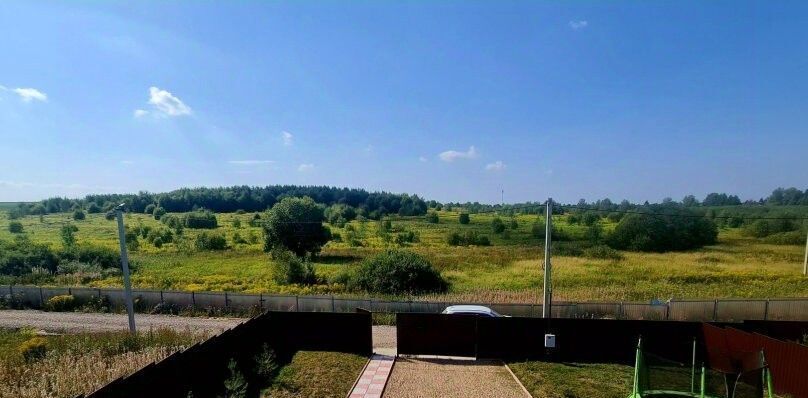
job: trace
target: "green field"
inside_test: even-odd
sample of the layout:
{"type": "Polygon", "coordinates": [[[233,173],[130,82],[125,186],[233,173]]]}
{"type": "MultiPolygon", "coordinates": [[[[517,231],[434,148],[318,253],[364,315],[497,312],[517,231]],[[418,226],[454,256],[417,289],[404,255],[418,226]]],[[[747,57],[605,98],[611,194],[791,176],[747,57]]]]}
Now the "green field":
{"type": "MultiPolygon", "coordinates": [[[[801,297],[808,296],[808,279],[801,276],[804,246],[764,244],[761,240],[743,236],[738,229],[721,229],[718,244],[687,252],[651,253],[622,252],[622,260],[591,259],[581,256],[575,242],[560,242],[554,245],[554,297],[559,300],[647,300],[651,299],[801,297]]],[[[166,244],[159,249],[141,239],[139,249],[129,255],[136,267],[132,280],[136,287],[202,291],[226,291],[311,294],[348,294],[341,285],[328,283],[328,279],[346,267],[355,267],[364,257],[389,247],[402,247],[385,241],[379,234],[380,223],[373,221],[353,221],[344,228],[331,227],[343,240],[329,242],[315,261],[321,282],[315,286],[278,285],[273,281],[269,255],[262,251],[262,228],[248,226],[253,214],[222,213],[217,215],[219,227],[215,230],[227,237],[229,249],[221,251],[198,251],[193,248],[193,238],[201,231],[186,228],[179,242],[166,244]],[[251,236],[254,243],[232,243],[236,233],[246,240],[251,236]],[[233,225],[236,218],[241,223],[238,228],[233,225]]],[[[524,214],[515,216],[517,227],[507,231],[508,236],[492,233],[490,223],[494,214],[474,214],[469,225],[458,224],[458,213],[441,211],[438,224],[417,220],[393,221],[393,236],[404,231],[414,231],[420,240],[404,247],[427,256],[451,283],[450,292],[440,297],[491,302],[536,302],[541,296],[542,241],[531,236],[530,229],[537,216],[524,214]],[[491,246],[456,247],[446,244],[446,234],[455,231],[473,230],[491,238],[491,246]]],[[[88,214],[86,220],[74,221],[68,213],[20,217],[24,232],[32,241],[46,243],[57,249],[61,247],[59,230],[66,222],[78,226],[77,243],[99,245],[117,249],[118,242],[115,222],[106,220],[102,214],[88,214]]],[[[119,276],[106,278],[56,274],[48,284],[111,287],[122,285],[119,276]]],[[[585,226],[567,224],[565,216],[554,217],[554,224],[573,238],[584,235],[585,226]]],[[[149,215],[126,214],[126,226],[163,226],[149,215]]],[[[0,240],[11,240],[16,236],[8,231],[9,217],[0,216],[0,240]]],[[[604,231],[615,226],[603,218],[604,231]]],[[[509,224],[512,217],[502,217],[509,224]]]]}

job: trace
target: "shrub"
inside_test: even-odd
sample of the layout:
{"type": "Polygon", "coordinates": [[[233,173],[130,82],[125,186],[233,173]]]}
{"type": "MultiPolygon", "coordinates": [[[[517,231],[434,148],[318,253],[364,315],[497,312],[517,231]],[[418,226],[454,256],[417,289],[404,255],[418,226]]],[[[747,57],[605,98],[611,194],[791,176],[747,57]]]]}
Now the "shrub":
{"type": "Polygon", "coordinates": [[[491,222],[491,226],[493,233],[498,234],[504,232],[506,227],[504,223],[499,217],[495,217],[491,222]]]}
{"type": "Polygon", "coordinates": [[[262,348],[262,351],[254,357],[255,365],[254,373],[265,380],[270,380],[279,368],[274,350],[273,351],[265,342],[262,348]]]}
{"type": "Polygon", "coordinates": [[[232,222],[233,229],[234,228],[239,229],[243,226],[242,225],[240,218],[236,217],[235,217],[232,222]]]}
{"type": "Polygon", "coordinates": [[[302,260],[291,252],[277,247],[271,254],[273,260],[272,264],[273,274],[276,283],[283,285],[290,284],[312,284],[316,283],[316,273],[313,264],[308,259],[302,260]]]}
{"type": "Polygon", "coordinates": [[[617,223],[618,222],[622,219],[624,213],[616,212],[612,212],[608,214],[607,218],[609,221],[617,223]]]}
{"type": "Polygon", "coordinates": [[[200,210],[198,211],[190,212],[184,215],[183,223],[185,227],[195,229],[215,229],[218,225],[215,214],[206,210],[200,210]]]}
{"type": "Polygon", "coordinates": [[[85,220],[86,216],[83,210],[75,210],[73,213],[72,218],[77,221],[85,220]]]}
{"type": "Polygon", "coordinates": [[[0,240],[0,274],[17,276],[29,273],[33,267],[40,267],[51,271],[55,271],[59,260],[48,245],[42,244],[34,243],[27,239],[18,238],[11,242],[0,240]]]}
{"type": "Polygon", "coordinates": [[[388,250],[363,261],[356,274],[356,285],[360,288],[369,292],[385,294],[415,294],[439,292],[445,292],[448,288],[448,284],[439,273],[426,258],[413,252],[397,250],[388,250]]]}
{"type": "Polygon", "coordinates": [[[118,251],[107,247],[102,246],[86,245],[82,244],[74,247],[68,250],[64,250],[58,253],[60,261],[73,261],[88,264],[98,265],[102,268],[116,268],[120,266],[120,255],[118,251]]]}
{"type": "Polygon", "coordinates": [[[451,246],[486,246],[490,245],[490,241],[488,237],[484,235],[480,235],[474,231],[464,231],[461,235],[461,233],[455,231],[448,234],[446,239],[447,243],[451,246]]]}
{"type": "Polygon", "coordinates": [[[33,337],[20,344],[18,351],[24,359],[28,362],[36,361],[45,357],[47,353],[47,340],[42,337],[33,337]]]}
{"type": "Polygon", "coordinates": [[[75,246],[76,242],[75,234],[78,230],[78,228],[71,224],[66,224],[61,227],[60,231],[60,235],[64,249],[69,249],[75,246]]]}
{"type": "Polygon", "coordinates": [[[600,220],[600,216],[597,213],[593,212],[585,212],[581,217],[581,223],[586,226],[591,226],[595,224],[600,220]]]}
{"type": "Polygon", "coordinates": [[[426,222],[431,223],[435,224],[439,223],[439,216],[437,212],[431,211],[429,212],[428,212],[426,216],[426,222]]]}
{"type": "Polygon", "coordinates": [[[74,296],[70,295],[60,295],[49,298],[43,307],[47,311],[59,312],[72,311],[76,308],[77,302],[74,296]]]}
{"type": "Polygon", "coordinates": [[[12,233],[18,234],[23,232],[23,226],[21,222],[17,221],[13,221],[9,223],[8,228],[9,232],[12,233]]]}
{"type": "Polygon", "coordinates": [[[620,252],[605,245],[598,245],[584,249],[582,253],[583,257],[595,259],[622,260],[624,257],[620,252]]]}
{"type": "Polygon", "coordinates": [[[695,213],[691,210],[673,205],[650,206],[650,210],[658,215],[636,214],[629,214],[623,217],[607,240],[610,247],[627,250],[662,252],[674,250],[688,250],[697,248],[716,242],[718,231],[714,222],[704,217],[694,217],[695,213]]]}
{"type": "Polygon", "coordinates": [[[156,207],[154,204],[148,204],[144,209],[144,213],[147,214],[153,214],[154,211],[156,207]]]}
{"type": "Polygon", "coordinates": [[[152,213],[153,217],[155,220],[159,220],[166,214],[166,210],[162,207],[159,206],[154,208],[152,213]]]}
{"type": "Polygon", "coordinates": [[[225,397],[232,398],[246,398],[248,390],[248,383],[243,373],[238,368],[237,362],[231,358],[228,364],[228,368],[230,375],[224,382],[225,392],[226,390],[225,397]]]}
{"type": "Polygon", "coordinates": [[[152,244],[156,247],[154,248],[160,248],[163,246],[163,242],[162,238],[158,236],[152,240],[152,244]]]}
{"type": "Polygon", "coordinates": [[[776,233],[763,238],[763,242],[771,244],[784,245],[801,245],[805,243],[806,238],[806,234],[801,231],[792,231],[786,232],[776,233]]]}
{"type": "Polygon", "coordinates": [[[194,245],[197,250],[225,250],[227,247],[227,243],[226,239],[223,235],[215,233],[202,232],[196,236],[194,245]]]}
{"type": "Polygon", "coordinates": [[[395,243],[402,246],[411,243],[415,243],[420,241],[418,233],[411,231],[406,231],[396,234],[395,243]]]}
{"type": "Polygon", "coordinates": [[[116,215],[114,211],[110,211],[105,213],[105,219],[109,221],[114,220],[116,217],[116,215]]]}
{"type": "Polygon", "coordinates": [[[459,223],[464,225],[469,224],[470,220],[469,214],[467,213],[460,213],[459,216],[459,223]]]}
{"type": "Polygon", "coordinates": [[[87,212],[91,214],[94,214],[102,212],[101,211],[101,207],[97,204],[98,203],[92,202],[88,205],[87,210],[87,212]]]}
{"type": "Polygon", "coordinates": [[[306,197],[301,198],[284,198],[273,206],[266,214],[266,219],[263,226],[265,237],[264,251],[270,251],[278,247],[286,248],[300,257],[308,253],[317,253],[330,238],[330,230],[323,225],[324,217],[323,208],[315,203],[313,199],[306,197]]]}
{"type": "Polygon", "coordinates": [[[516,219],[514,218],[512,219],[511,219],[509,224],[509,228],[513,230],[518,229],[518,223],[516,219]]]}
{"type": "Polygon", "coordinates": [[[138,237],[139,235],[137,231],[133,229],[126,228],[125,233],[125,242],[128,250],[133,252],[139,250],[139,241],[138,237]]]}

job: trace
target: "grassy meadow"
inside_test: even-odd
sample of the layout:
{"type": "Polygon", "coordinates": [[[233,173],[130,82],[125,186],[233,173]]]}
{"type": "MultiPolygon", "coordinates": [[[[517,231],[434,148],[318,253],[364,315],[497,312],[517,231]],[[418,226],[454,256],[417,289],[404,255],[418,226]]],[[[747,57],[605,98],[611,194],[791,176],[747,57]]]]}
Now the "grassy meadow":
{"type": "MultiPolygon", "coordinates": [[[[201,291],[223,291],[310,294],[348,294],[341,285],[328,283],[328,279],[347,267],[354,267],[367,256],[389,247],[404,247],[426,256],[452,284],[447,295],[424,297],[491,302],[536,302],[540,300],[544,241],[531,236],[531,227],[538,216],[524,214],[502,217],[506,224],[517,223],[502,234],[491,233],[492,214],[473,214],[468,225],[459,225],[457,212],[440,211],[440,223],[429,223],[421,219],[393,221],[388,240],[380,233],[381,223],[374,221],[353,221],[341,228],[329,226],[340,239],[329,242],[315,261],[321,283],[313,286],[279,285],[274,282],[268,254],[264,253],[262,230],[249,224],[253,214],[219,213],[217,232],[227,237],[228,249],[220,251],[197,251],[193,244],[195,236],[204,230],[185,229],[181,239],[158,248],[141,239],[138,249],[129,255],[136,267],[132,278],[135,287],[201,291]],[[445,236],[452,231],[475,231],[490,238],[491,246],[448,246],[445,236]],[[413,231],[418,238],[415,243],[395,244],[394,236],[413,231]],[[236,234],[247,243],[234,243],[236,234]]],[[[761,240],[743,236],[738,229],[721,229],[718,244],[687,252],[651,253],[621,252],[620,259],[596,259],[582,256],[575,242],[558,242],[553,245],[554,297],[559,300],[628,300],[645,301],[650,299],[808,297],[808,279],[801,276],[804,246],[764,244],[761,240]]],[[[23,234],[33,241],[61,248],[60,229],[66,222],[77,226],[76,239],[79,244],[92,244],[118,249],[116,223],[105,219],[103,214],[87,214],[86,220],[74,221],[69,212],[42,216],[27,215],[17,220],[23,224],[23,234]]],[[[122,285],[119,276],[93,278],[60,275],[53,278],[53,284],[113,287],[122,285]]],[[[148,226],[155,228],[164,226],[149,214],[125,214],[127,227],[148,226]]],[[[586,227],[568,224],[565,216],[556,216],[553,223],[572,239],[583,236],[586,227]]],[[[12,240],[16,234],[9,232],[9,218],[0,214],[0,240],[12,240]]],[[[615,226],[605,218],[600,222],[606,232],[615,226]]]]}

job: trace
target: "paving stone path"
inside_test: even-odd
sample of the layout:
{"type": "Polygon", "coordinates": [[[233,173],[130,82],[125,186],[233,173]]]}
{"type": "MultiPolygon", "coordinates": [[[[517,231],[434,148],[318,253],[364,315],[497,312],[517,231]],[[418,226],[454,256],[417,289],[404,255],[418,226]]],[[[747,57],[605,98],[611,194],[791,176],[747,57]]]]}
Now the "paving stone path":
{"type": "Polygon", "coordinates": [[[384,388],[392,369],[395,357],[386,355],[374,354],[351,392],[348,398],[380,398],[383,392],[384,388]]]}

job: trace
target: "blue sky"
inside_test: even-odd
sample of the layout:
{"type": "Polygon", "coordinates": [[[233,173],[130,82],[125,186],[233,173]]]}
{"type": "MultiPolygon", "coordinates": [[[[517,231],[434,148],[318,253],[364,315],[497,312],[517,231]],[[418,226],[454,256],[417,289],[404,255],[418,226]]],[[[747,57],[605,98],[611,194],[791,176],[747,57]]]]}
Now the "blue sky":
{"type": "Polygon", "coordinates": [[[498,202],[503,188],[507,202],[553,198],[565,202],[606,197],[641,201],[720,191],[758,199],[780,185],[807,188],[806,150],[808,146],[808,5],[799,2],[675,1],[616,2],[423,1],[211,2],[60,2],[2,1],[0,9],[0,201],[35,200],[54,195],[77,196],[92,192],[163,191],[185,186],[320,184],[414,193],[436,200],[498,202]]]}

